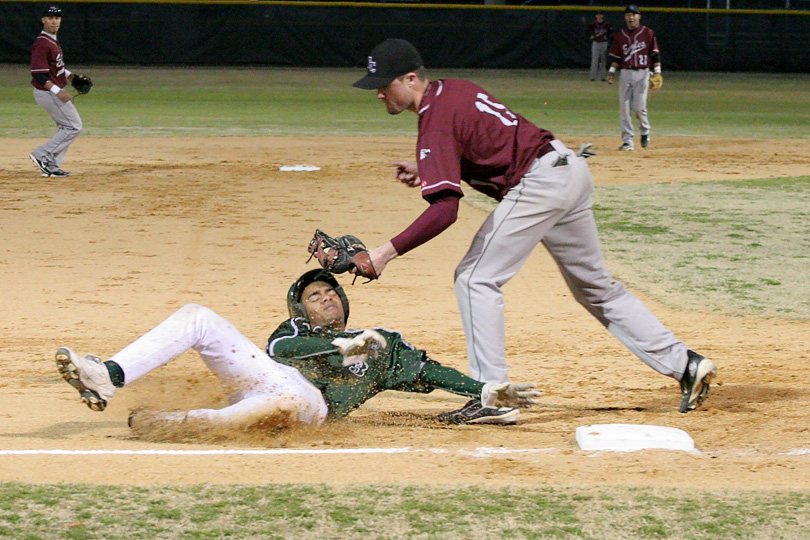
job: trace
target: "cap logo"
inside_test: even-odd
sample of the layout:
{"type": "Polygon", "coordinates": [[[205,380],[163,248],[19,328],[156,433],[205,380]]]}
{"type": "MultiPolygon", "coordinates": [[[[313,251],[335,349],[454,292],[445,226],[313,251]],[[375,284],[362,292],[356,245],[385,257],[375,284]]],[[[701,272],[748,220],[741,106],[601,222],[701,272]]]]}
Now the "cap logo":
{"type": "Polygon", "coordinates": [[[369,73],[376,73],[376,63],[370,55],[368,58],[368,62],[367,69],[369,73]]]}

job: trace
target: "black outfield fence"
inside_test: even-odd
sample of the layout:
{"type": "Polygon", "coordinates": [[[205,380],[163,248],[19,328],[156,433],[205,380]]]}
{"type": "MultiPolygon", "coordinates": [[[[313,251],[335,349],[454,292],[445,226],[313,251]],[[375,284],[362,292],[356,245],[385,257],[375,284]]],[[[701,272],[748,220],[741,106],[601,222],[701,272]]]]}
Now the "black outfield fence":
{"type": "MultiPolygon", "coordinates": [[[[367,52],[387,36],[409,39],[420,49],[428,67],[459,68],[587,68],[590,60],[590,45],[584,28],[597,9],[578,6],[521,6],[322,2],[86,2],[58,2],[65,14],[59,35],[69,64],[144,65],[201,65],[220,66],[259,65],[325,67],[363,66],[367,52]]],[[[642,23],[657,31],[665,70],[810,72],[810,11],[643,8],[642,23]]],[[[0,63],[29,63],[32,40],[41,29],[40,16],[45,2],[0,2],[0,63]]],[[[623,8],[603,8],[609,23],[623,28],[623,8]]]]}

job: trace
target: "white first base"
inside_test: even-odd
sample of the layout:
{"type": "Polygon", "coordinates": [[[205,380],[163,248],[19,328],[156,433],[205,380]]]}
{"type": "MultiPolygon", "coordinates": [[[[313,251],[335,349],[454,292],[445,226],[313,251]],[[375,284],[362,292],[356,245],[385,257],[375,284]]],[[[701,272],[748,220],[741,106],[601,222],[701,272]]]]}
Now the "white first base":
{"type": "Polygon", "coordinates": [[[695,451],[694,441],[685,431],[675,428],[650,425],[620,424],[596,424],[592,425],[581,426],[576,429],[576,440],[582,450],[597,451],[620,451],[627,452],[648,449],[661,449],[691,451],[695,451]]]}

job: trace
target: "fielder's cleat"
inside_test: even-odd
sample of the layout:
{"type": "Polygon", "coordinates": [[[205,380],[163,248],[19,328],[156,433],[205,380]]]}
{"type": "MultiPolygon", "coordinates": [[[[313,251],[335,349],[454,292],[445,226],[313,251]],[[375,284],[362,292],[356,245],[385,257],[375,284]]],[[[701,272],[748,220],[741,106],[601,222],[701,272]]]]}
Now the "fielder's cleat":
{"type": "Polygon", "coordinates": [[[64,347],[57,350],[55,357],[57,368],[63,379],[76,389],[79,393],[83,402],[91,409],[97,411],[103,411],[112,397],[115,389],[106,366],[100,358],[92,355],[88,355],[82,358],[69,348],[64,347]]]}
{"type": "Polygon", "coordinates": [[[680,405],[680,412],[685,413],[695,409],[702,404],[709,393],[711,380],[716,376],[717,372],[716,366],[714,362],[688,349],[688,360],[686,369],[680,382],[682,394],[682,399],[680,405]]]}
{"type": "Polygon", "coordinates": [[[50,178],[51,177],[66,177],[70,176],[70,173],[65,171],[60,168],[56,168],[54,169],[48,170],[50,178]]]}
{"type": "Polygon", "coordinates": [[[463,424],[501,424],[505,425],[516,424],[520,419],[520,413],[519,409],[506,407],[496,408],[488,408],[482,406],[480,399],[474,398],[469,401],[460,409],[439,414],[436,419],[442,423],[462,425],[463,424]]]}
{"type": "Polygon", "coordinates": [[[633,151],[633,148],[629,143],[625,143],[621,145],[618,150],[621,151],[633,151]]]}
{"type": "Polygon", "coordinates": [[[50,176],[50,172],[47,167],[47,162],[38,159],[33,153],[29,154],[29,158],[39,167],[41,171],[43,176],[50,176]]]}
{"type": "Polygon", "coordinates": [[[645,148],[649,145],[650,139],[649,135],[641,135],[641,145],[644,149],[645,148]]]}

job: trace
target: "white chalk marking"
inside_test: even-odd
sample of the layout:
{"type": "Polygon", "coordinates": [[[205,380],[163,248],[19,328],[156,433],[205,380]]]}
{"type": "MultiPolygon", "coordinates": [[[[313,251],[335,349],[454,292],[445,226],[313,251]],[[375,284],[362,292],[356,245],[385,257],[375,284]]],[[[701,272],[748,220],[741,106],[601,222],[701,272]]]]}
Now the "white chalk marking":
{"type": "MultiPolygon", "coordinates": [[[[380,454],[427,453],[446,454],[451,452],[443,448],[427,449],[402,447],[398,448],[357,448],[335,449],[235,449],[191,450],[84,450],[42,449],[18,450],[0,450],[0,456],[7,455],[11,456],[34,455],[170,455],[183,456],[206,455],[324,455],[347,454],[380,454]]],[[[459,454],[471,457],[485,457],[504,454],[549,452],[555,449],[524,449],[490,448],[483,447],[470,450],[459,450],[459,454]]]]}

